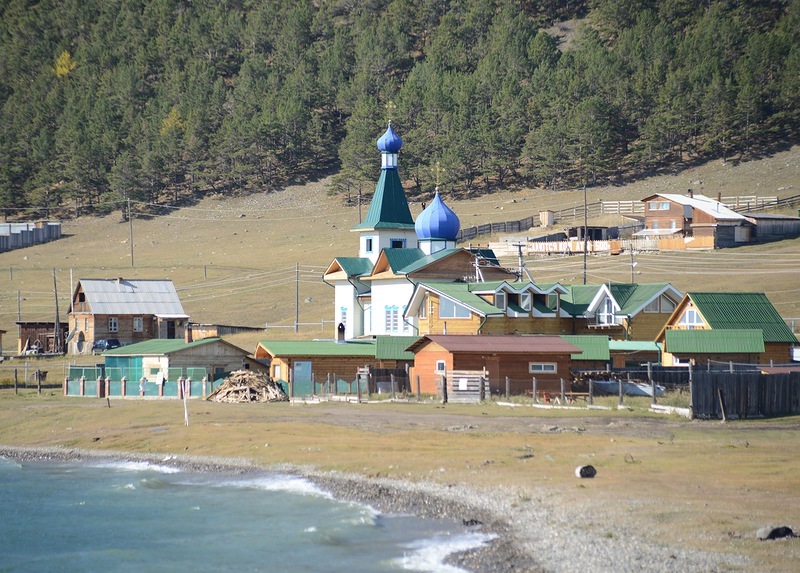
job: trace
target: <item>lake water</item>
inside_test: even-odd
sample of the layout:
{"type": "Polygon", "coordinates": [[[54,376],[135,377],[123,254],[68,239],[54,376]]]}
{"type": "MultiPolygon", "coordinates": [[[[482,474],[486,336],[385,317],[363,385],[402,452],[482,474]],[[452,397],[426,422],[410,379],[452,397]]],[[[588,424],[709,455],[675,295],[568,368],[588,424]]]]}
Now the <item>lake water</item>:
{"type": "Polygon", "coordinates": [[[0,458],[0,571],[29,572],[119,572],[168,571],[172,573],[235,571],[352,573],[397,571],[462,572],[441,562],[450,553],[481,545],[490,539],[485,534],[466,531],[457,524],[408,516],[382,515],[364,505],[338,501],[306,480],[281,474],[239,476],[189,473],[142,462],[77,464],[21,463],[0,458]]]}

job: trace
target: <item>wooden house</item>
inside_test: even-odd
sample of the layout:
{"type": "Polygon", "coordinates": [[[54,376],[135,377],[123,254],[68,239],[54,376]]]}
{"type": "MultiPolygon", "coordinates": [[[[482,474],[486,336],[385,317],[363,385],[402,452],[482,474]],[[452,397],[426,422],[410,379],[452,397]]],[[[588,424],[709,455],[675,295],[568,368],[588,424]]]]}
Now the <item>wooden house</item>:
{"type": "Polygon", "coordinates": [[[149,382],[175,381],[181,376],[190,377],[196,380],[206,376],[212,380],[216,380],[235,370],[244,369],[262,369],[261,365],[251,360],[247,351],[219,338],[205,338],[199,340],[191,341],[172,339],[153,339],[106,351],[102,353],[107,373],[115,371],[124,376],[129,380],[138,381],[143,377],[149,382]]]}
{"type": "Polygon", "coordinates": [[[419,337],[389,336],[376,337],[345,341],[322,340],[308,341],[274,340],[259,341],[253,358],[269,364],[271,378],[289,383],[292,395],[297,396],[315,393],[313,383],[320,383],[328,380],[335,381],[341,379],[349,382],[355,379],[359,369],[367,367],[372,369],[405,371],[407,367],[413,364],[414,355],[406,349],[419,337]]]}
{"type": "Polygon", "coordinates": [[[781,364],[792,362],[792,348],[798,344],[798,340],[764,293],[730,292],[726,293],[686,293],[655,340],[663,344],[662,365],[669,366],[684,363],[700,365],[716,362],[736,362],[766,364],[774,363],[781,364]]]}
{"type": "Polygon", "coordinates": [[[712,199],[689,190],[687,195],[656,193],[641,200],[645,203],[645,229],[634,234],[638,236],[663,237],[675,236],[680,237],[707,238],[710,242],[707,246],[717,248],[730,247],[751,241],[753,224],[742,215],[730,209],[718,200],[712,199]]]}
{"type": "Polygon", "coordinates": [[[530,282],[428,282],[417,283],[406,312],[404,320],[417,322],[419,335],[438,334],[601,334],[618,339],[652,340],[661,329],[681,297],[682,293],[667,283],[587,285],[566,286],[559,284],[537,284],[530,282]]]}
{"type": "Polygon", "coordinates": [[[561,378],[565,380],[566,390],[570,390],[571,355],[582,353],[580,348],[567,342],[558,336],[523,336],[507,335],[485,336],[449,335],[426,335],[409,347],[415,357],[412,377],[419,379],[421,392],[431,394],[440,394],[441,377],[452,371],[485,371],[491,388],[505,388],[505,378],[508,377],[512,394],[522,394],[531,391],[533,378],[536,377],[538,390],[550,392],[561,391],[561,378]]]}
{"type": "Polygon", "coordinates": [[[68,338],[68,353],[81,354],[91,353],[93,342],[102,339],[117,339],[124,345],[152,339],[183,339],[189,317],[184,311],[171,280],[118,279],[80,279],[73,291],[70,314],[70,330],[68,338]]]}

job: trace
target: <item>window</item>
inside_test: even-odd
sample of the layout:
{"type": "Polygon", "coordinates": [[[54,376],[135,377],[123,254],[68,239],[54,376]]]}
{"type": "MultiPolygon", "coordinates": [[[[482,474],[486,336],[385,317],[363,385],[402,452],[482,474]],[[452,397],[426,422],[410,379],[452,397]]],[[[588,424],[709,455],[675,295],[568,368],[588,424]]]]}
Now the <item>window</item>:
{"type": "Polygon", "coordinates": [[[547,307],[554,310],[558,310],[558,306],[559,300],[558,295],[553,293],[549,293],[546,299],[546,303],[547,307]]]}
{"type": "Polygon", "coordinates": [[[406,239],[402,239],[394,238],[390,240],[390,244],[391,248],[405,248],[406,246],[406,239]]]}
{"type": "Polygon", "coordinates": [[[667,201],[662,202],[658,201],[648,202],[648,210],[652,211],[665,210],[670,210],[670,203],[667,201]]]}
{"type": "Polygon", "coordinates": [[[645,306],[644,311],[646,313],[658,313],[659,311],[659,299],[657,298],[650,302],[645,306]]]}
{"type": "Polygon", "coordinates": [[[118,332],[118,318],[116,317],[109,317],[109,319],[108,328],[109,332],[118,332]]]}
{"type": "Polygon", "coordinates": [[[662,296],[660,300],[661,310],[662,313],[672,313],[675,309],[675,303],[666,296],[662,296]]]}
{"type": "Polygon", "coordinates": [[[652,229],[658,229],[659,227],[659,222],[657,221],[653,221],[652,224],[652,229]]]}
{"type": "Polygon", "coordinates": [[[368,253],[372,253],[373,251],[373,238],[368,236],[365,240],[365,252],[368,253]]]}
{"type": "Polygon", "coordinates": [[[436,372],[441,374],[445,373],[446,369],[446,364],[445,360],[437,360],[436,363],[436,372]]]}
{"type": "Polygon", "coordinates": [[[281,378],[281,364],[277,364],[273,366],[273,379],[278,380],[281,378]]]}
{"type": "Polygon", "coordinates": [[[470,318],[471,314],[469,310],[464,306],[444,297],[440,297],[439,312],[439,318],[470,318]]]}
{"type": "Polygon", "coordinates": [[[670,220],[670,229],[676,229],[676,221],[674,220],[670,220]]]}
{"type": "Polygon", "coordinates": [[[397,306],[385,306],[385,332],[389,333],[392,332],[397,332],[399,328],[399,310],[397,306]]]}
{"type": "Polygon", "coordinates": [[[143,318],[141,317],[134,317],[133,320],[133,331],[136,332],[142,332],[143,330],[143,318]]]}
{"type": "Polygon", "coordinates": [[[613,301],[608,297],[602,302],[597,314],[597,324],[614,324],[614,310],[613,301]]]}
{"type": "Polygon", "coordinates": [[[345,307],[341,307],[340,310],[340,323],[345,326],[347,325],[347,308],[345,307]]]}
{"type": "Polygon", "coordinates": [[[495,305],[498,309],[505,310],[506,308],[506,293],[495,293],[495,305]]]}
{"type": "Polygon", "coordinates": [[[538,373],[557,373],[557,363],[545,363],[529,362],[529,373],[535,374],[538,373]]]}
{"type": "Polygon", "coordinates": [[[693,330],[699,326],[703,326],[704,324],[698,312],[693,308],[688,308],[684,313],[679,322],[679,324],[689,330],[693,330]]]}
{"type": "Polygon", "coordinates": [[[429,300],[427,296],[425,297],[424,297],[420,305],[418,314],[419,318],[423,319],[427,318],[427,308],[429,300]]]}
{"type": "Polygon", "coordinates": [[[521,293],[519,296],[520,306],[523,310],[527,311],[531,311],[531,302],[532,298],[531,293],[527,292],[528,293],[521,293]]]}
{"type": "Polygon", "coordinates": [[[84,319],[84,329],[82,329],[86,332],[88,332],[89,328],[89,319],[90,318],[86,317],[84,319]]]}

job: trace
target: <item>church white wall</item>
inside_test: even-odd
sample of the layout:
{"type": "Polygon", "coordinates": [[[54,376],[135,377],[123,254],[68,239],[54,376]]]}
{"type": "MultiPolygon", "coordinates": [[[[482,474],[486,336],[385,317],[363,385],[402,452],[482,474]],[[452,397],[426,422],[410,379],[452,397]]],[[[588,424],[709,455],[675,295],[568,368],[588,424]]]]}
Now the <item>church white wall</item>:
{"type": "Polygon", "coordinates": [[[372,321],[371,330],[365,334],[380,335],[412,335],[416,333],[415,329],[403,323],[403,314],[409,302],[415,286],[404,278],[395,280],[373,281],[372,290],[372,321]],[[387,313],[391,314],[389,324],[387,324],[387,313]]]}
{"type": "Polygon", "coordinates": [[[342,308],[345,313],[345,339],[351,339],[364,334],[363,321],[363,312],[357,300],[355,288],[348,281],[337,281],[334,285],[334,317],[335,323],[334,334],[339,323],[342,322],[342,308]]]}
{"type": "Polygon", "coordinates": [[[359,241],[359,257],[365,258],[369,258],[374,265],[382,249],[387,248],[392,248],[392,241],[398,239],[405,240],[405,248],[417,248],[418,244],[418,239],[414,229],[378,229],[380,230],[365,231],[361,233],[359,241]],[[371,241],[371,250],[368,250],[370,239],[371,241]]]}

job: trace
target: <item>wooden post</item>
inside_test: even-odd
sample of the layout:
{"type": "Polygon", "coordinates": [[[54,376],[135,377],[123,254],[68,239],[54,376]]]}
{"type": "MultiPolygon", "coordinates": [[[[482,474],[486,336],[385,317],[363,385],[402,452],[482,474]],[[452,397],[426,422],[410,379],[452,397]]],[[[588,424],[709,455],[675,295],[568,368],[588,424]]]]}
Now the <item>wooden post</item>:
{"type": "Polygon", "coordinates": [[[97,386],[96,391],[96,397],[99,398],[103,397],[104,382],[103,377],[99,376],[96,382],[97,386]]]}
{"type": "Polygon", "coordinates": [[[652,404],[656,404],[657,402],[656,389],[656,385],[652,376],[652,370],[651,363],[648,361],[647,365],[648,379],[650,383],[652,396],[652,404]]]}
{"type": "Polygon", "coordinates": [[[480,384],[479,399],[481,403],[485,401],[485,397],[486,395],[485,391],[486,385],[486,379],[485,372],[484,370],[484,375],[481,376],[480,380],[480,384]]]}
{"type": "Polygon", "coordinates": [[[589,392],[588,403],[589,405],[593,405],[593,379],[589,378],[589,392]]]}
{"type": "Polygon", "coordinates": [[[18,371],[16,367],[14,370],[14,386],[15,394],[19,393],[18,392],[18,371]]]}
{"type": "Polygon", "coordinates": [[[80,397],[85,395],[85,377],[83,376],[82,375],[79,381],[79,393],[80,397]]]}
{"type": "Polygon", "coordinates": [[[40,396],[41,394],[41,370],[37,368],[35,372],[35,376],[37,385],[37,392],[40,396]]]}
{"type": "Polygon", "coordinates": [[[416,374],[416,386],[417,400],[420,401],[421,399],[421,391],[420,376],[416,374]]]}
{"type": "Polygon", "coordinates": [[[334,371],[333,376],[333,380],[334,392],[333,392],[336,396],[338,393],[338,381],[336,373],[334,371]]]}
{"type": "Polygon", "coordinates": [[[561,403],[563,404],[567,403],[565,401],[565,382],[563,378],[561,378],[560,381],[560,393],[561,403]]]}
{"type": "Polygon", "coordinates": [[[732,361],[730,361],[729,364],[729,371],[731,374],[734,373],[734,366],[732,361]]]}
{"type": "Polygon", "coordinates": [[[446,404],[448,400],[447,385],[447,383],[445,375],[441,375],[442,393],[442,404],[446,404]]]}
{"type": "Polygon", "coordinates": [[[357,393],[357,397],[358,403],[361,403],[361,383],[360,385],[362,375],[358,372],[357,371],[356,379],[357,393]]]}
{"type": "Polygon", "coordinates": [[[723,421],[727,423],[727,419],[726,412],[724,402],[721,390],[718,386],[717,391],[719,402],[723,421]]]}
{"type": "Polygon", "coordinates": [[[536,377],[532,377],[532,387],[533,397],[534,403],[539,403],[538,397],[537,386],[537,381],[536,377]]]}
{"type": "Polygon", "coordinates": [[[330,373],[327,373],[326,376],[326,382],[327,394],[330,394],[330,373]]]}
{"type": "MultiPolygon", "coordinates": [[[[104,394],[106,398],[108,398],[110,394],[110,381],[111,381],[109,376],[106,376],[104,383],[104,394]]],[[[110,403],[109,406],[110,408],[110,403]]]]}
{"type": "Polygon", "coordinates": [[[391,391],[392,398],[394,401],[395,397],[395,375],[392,373],[390,373],[391,391]]]}
{"type": "Polygon", "coordinates": [[[121,379],[121,384],[120,395],[123,397],[127,395],[127,380],[125,376],[124,375],[121,379]]]}
{"type": "Polygon", "coordinates": [[[508,376],[506,376],[505,379],[505,398],[509,400],[510,394],[510,381],[508,376]]]}
{"type": "Polygon", "coordinates": [[[623,383],[622,378],[618,379],[618,405],[623,405],[623,383]]]}
{"type": "Polygon", "coordinates": [[[688,367],[689,371],[689,384],[690,406],[689,405],[690,412],[690,419],[694,419],[693,402],[693,366],[691,362],[690,362],[688,367]]]}

